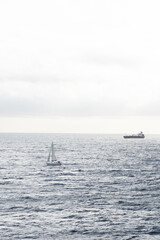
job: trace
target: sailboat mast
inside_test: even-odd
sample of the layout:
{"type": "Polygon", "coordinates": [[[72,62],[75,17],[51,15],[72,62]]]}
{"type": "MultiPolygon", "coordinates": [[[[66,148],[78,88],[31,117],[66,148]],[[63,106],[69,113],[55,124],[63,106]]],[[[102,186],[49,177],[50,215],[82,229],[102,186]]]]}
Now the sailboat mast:
{"type": "Polygon", "coordinates": [[[54,157],[53,153],[54,155],[53,150],[53,141],[52,144],[52,162],[53,160],[53,155],[54,157]]]}

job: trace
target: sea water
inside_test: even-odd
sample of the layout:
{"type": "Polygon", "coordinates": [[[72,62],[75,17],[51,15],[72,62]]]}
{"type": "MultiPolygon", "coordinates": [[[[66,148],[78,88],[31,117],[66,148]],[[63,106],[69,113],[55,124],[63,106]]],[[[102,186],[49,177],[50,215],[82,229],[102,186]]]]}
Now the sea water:
{"type": "Polygon", "coordinates": [[[0,239],[5,240],[42,239],[46,240],[55,239],[61,240],[74,239],[91,239],[89,240],[106,239],[117,240],[122,239],[126,240],[133,239],[145,240],[160,239],[160,136],[156,135],[149,135],[144,139],[131,139],[125,140],[122,135],[100,135],[66,134],[0,134],[0,239]],[[52,140],[54,143],[57,159],[63,164],[60,166],[47,166],[46,163],[49,150],[52,140]]]}

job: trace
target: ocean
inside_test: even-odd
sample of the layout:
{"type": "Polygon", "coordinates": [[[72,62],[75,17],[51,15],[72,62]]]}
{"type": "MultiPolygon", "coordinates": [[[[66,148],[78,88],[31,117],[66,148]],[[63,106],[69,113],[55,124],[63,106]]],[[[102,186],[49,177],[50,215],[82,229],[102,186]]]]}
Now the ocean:
{"type": "Polygon", "coordinates": [[[7,240],[40,239],[47,240],[53,239],[62,240],[70,240],[74,239],[83,240],[97,240],[101,239],[114,240],[128,240],[132,239],[139,240],[156,240],[160,239],[160,135],[149,135],[144,139],[123,139],[123,135],[51,134],[10,134],[0,133],[0,140],[0,240],[7,240]],[[60,166],[47,166],[46,163],[50,146],[53,140],[57,159],[63,164],[60,166]]]}

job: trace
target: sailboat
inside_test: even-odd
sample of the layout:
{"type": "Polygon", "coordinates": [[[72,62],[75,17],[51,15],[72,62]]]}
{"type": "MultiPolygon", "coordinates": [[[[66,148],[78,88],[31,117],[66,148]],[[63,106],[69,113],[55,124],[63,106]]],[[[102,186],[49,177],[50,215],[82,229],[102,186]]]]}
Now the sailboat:
{"type": "Polygon", "coordinates": [[[47,161],[47,165],[57,166],[61,165],[61,162],[56,160],[58,159],[56,158],[54,149],[53,142],[52,142],[48,157],[47,161]]]}

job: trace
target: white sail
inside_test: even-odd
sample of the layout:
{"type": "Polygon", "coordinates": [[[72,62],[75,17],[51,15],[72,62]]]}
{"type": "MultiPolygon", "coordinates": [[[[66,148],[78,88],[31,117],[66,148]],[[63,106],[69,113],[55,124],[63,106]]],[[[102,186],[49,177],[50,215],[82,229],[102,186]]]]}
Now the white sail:
{"type": "Polygon", "coordinates": [[[55,161],[57,161],[54,150],[53,141],[52,143],[52,162],[55,161]]]}
{"type": "Polygon", "coordinates": [[[54,166],[59,165],[61,165],[61,162],[59,161],[57,161],[57,159],[55,155],[54,147],[53,142],[52,142],[48,157],[47,164],[48,165],[56,165],[54,166]]]}
{"type": "Polygon", "coordinates": [[[48,163],[50,160],[50,151],[48,157],[48,163]]]}

